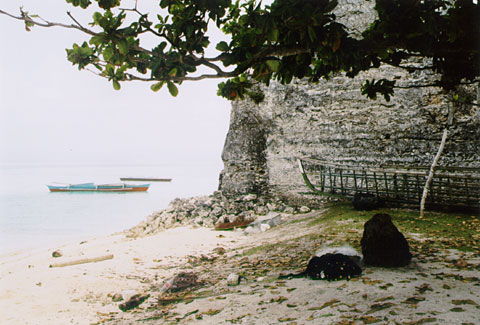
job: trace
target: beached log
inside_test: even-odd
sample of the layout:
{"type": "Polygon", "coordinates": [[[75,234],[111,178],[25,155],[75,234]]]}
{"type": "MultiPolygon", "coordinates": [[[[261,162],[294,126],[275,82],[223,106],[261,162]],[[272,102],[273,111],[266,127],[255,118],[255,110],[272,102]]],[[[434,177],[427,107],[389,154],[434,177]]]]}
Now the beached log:
{"type": "Polygon", "coordinates": [[[112,254],[107,254],[109,255],[105,255],[91,258],[86,258],[68,261],[67,262],[55,263],[49,265],[50,268],[55,267],[62,267],[75,265],[82,264],[97,262],[106,260],[113,259],[114,255],[112,254]]]}

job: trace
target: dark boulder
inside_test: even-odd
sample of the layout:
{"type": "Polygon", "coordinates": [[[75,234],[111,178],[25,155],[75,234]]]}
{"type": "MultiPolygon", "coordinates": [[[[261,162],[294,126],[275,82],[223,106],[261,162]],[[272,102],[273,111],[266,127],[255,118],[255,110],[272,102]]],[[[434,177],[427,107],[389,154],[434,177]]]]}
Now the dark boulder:
{"type": "Polygon", "coordinates": [[[363,262],[368,265],[387,267],[396,267],[405,266],[410,263],[412,256],[410,252],[408,243],[404,236],[393,223],[389,214],[375,214],[372,218],[365,223],[363,236],[361,242],[363,258],[363,262]]]}
{"type": "Polygon", "coordinates": [[[354,209],[359,210],[372,210],[378,208],[379,204],[379,203],[376,196],[370,193],[364,193],[358,192],[354,194],[353,201],[353,205],[354,209]]]}

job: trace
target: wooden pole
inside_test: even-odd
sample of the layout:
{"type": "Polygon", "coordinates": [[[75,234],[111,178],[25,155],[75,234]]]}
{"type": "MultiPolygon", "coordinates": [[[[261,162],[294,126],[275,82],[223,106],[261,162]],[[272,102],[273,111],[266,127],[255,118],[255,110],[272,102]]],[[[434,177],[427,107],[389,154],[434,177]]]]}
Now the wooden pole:
{"type": "Polygon", "coordinates": [[[56,263],[50,264],[49,268],[56,267],[62,267],[74,265],[89,263],[97,262],[106,260],[113,259],[114,255],[113,254],[109,254],[109,255],[100,256],[91,258],[86,258],[69,261],[61,263],[56,263]]]}
{"type": "Polygon", "coordinates": [[[428,175],[426,183],[423,190],[423,193],[420,205],[420,218],[423,218],[424,215],[425,203],[428,193],[428,189],[432,181],[434,173],[434,171],[438,163],[438,161],[442,153],[445,146],[446,141],[448,134],[448,128],[445,128],[443,134],[439,149],[436,155],[430,168],[429,175],[428,175]]]}

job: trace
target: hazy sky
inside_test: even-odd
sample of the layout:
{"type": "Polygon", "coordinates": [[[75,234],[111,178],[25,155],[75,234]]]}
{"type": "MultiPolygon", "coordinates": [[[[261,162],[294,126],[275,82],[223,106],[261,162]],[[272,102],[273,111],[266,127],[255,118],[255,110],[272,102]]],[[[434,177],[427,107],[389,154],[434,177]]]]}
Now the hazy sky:
{"type": "MultiPolygon", "coordinates": [[[[170,96],[166,87],[155,93],[150,90],[150,84],[139,82],[122,83],[121,91],[114,91],[110,82],[87,71],[79,71],[67,61],[65,49],[70,48],[74,42],[80,44],[89,38],[78,31],[55,28],[33,27],[31,32],[26,32],[22,22],[0,14],[0,38],[2,46],[0,53],[0,163],[10,162],[149,163],[160,163],[166,161],[200,161],[221,165],[220,157],[229,121],[230,103],[216,96],[217,81],[184,82],[176,99],[170,96]]],[[[68,9],[80,20],[86,23],[92,13],[82,17],[83,12],[60,0],[7,0],[0,3],[0,9],[17,14],[21,5],[32,14],[38,14],[48,21],[71,23],[66,13],[68,9]]],[[[138,2],[156,8],[158,1],[146,0],[138,2]]],[[[134,0],[123,0],[122,5],[133,5],[134,0]]]]}

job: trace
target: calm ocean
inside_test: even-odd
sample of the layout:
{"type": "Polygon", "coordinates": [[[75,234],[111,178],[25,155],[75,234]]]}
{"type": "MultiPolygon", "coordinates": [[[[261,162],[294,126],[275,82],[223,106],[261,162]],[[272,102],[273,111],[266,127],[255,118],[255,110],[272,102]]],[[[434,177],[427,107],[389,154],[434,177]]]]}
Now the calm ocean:
{"type": "Polygon", "coordinates": [[[106,235],[132,227],[154,211],[164,209],[172,199],[211,194],[218,187],[218,177],[221,167],[208,165],[182,165],[174,164],[137,166],[133,165],[117,166],[113,165],[37,164],[0,165],[0,254],[28,248],[51,245],[78,240],[97,235],[106,235]],[[118,183],[120,177],[149,177],[172,178],[172,183],[152,182],[148,192],[128,193],[50,193],[46,185],[54,182],[71,183],[118,183]]]}

